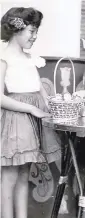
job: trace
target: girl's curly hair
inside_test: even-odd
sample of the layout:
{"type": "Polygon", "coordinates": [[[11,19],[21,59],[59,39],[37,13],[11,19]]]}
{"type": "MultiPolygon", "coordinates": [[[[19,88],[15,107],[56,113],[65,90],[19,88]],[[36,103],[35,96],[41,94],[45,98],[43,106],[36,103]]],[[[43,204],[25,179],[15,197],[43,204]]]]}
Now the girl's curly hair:
{"type": "Polygon", "coordinates": [[[16,8],[12,8],[6,12],[6,14],[2,17],[1,22],[1,40],[2,40],[6,42],[10,40],[14,33],[18,32],[19,31],[25,29],[22,27],[21,29],[16,27],[17,26],[12,24],[14,23],[10,22],[10,19],[21,18],[23,21],[24,25],[32,25],[36,27],[37,29],[40,26],[42,18],[43,18],[43,14],[39,11],[33,8],[29,7],[30,8],[18,7],[14,7],[16,8]]]}

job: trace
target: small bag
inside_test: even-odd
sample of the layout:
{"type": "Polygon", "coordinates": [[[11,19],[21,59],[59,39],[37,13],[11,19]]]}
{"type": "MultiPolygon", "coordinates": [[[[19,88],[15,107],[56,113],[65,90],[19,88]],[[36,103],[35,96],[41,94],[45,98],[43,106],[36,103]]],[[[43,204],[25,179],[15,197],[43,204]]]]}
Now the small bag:
{"type": "Polygon", "coordinates": [[[71,59],[69,58],[61,58],[57,63],[54,70],[54,88],[55,96],[49,96],[48,99],[48,103],[50,110],[51,113],[53,117],[53,119],[57,119],[58,122],[59,120],[59,122],[64,120],[65,121],[69,119],[69,120],[73,119],[77,119],[78,118],[81,107],[85,104],[84,103],[83,99],[79,98],[81,99],[72,99],[67,101],[62,99],[63,100],[59,100],[57,99],[56,86],[56,75],[58,66],[62,60],[67,59],[69,60],[72,66],[73,78],[73,94],[75,91],[75,72],[74,65],[71,59]]]}

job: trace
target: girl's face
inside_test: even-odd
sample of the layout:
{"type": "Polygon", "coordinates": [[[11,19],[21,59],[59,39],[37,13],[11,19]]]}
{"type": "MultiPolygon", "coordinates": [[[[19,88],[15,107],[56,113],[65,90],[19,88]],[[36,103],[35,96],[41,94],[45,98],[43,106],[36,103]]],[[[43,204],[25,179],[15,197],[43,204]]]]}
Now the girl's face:
{"type": "Polygon", "coordinates": [[[28,49],[30,49],[35,41],[37,37],[37,32],[38,30],[35,26],[29,25],[23,30],[18,32],[16,36],[17,41],[21,48],[28,49]]]}

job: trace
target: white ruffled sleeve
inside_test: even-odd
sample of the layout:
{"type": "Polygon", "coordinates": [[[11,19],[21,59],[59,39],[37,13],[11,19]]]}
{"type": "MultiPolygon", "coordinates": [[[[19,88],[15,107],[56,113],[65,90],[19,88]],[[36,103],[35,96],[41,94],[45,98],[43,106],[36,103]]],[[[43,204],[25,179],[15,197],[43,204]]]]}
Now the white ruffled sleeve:
{"type": "Polygon", "coordinates": [[[35,66],[39,68],[44,67],[46,64],[46,60],[43,58],[39,56],[32,56],[32,60],[33,60],[35,66]]]}

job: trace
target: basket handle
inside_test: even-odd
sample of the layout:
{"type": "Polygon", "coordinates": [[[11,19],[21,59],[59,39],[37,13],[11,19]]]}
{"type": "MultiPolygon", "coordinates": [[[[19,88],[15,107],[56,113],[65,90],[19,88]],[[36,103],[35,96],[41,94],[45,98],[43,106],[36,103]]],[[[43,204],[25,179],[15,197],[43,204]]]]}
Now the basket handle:
{"type": "Polygon", "coordinates": [[[75,91],[75,72],[74,65],[72,61],[69,57],[63,57],[60,59],[59,60],[56,64],[54,71],[54,91],[56,96],[56,74],[58,66],[62,60],[67,59],[69,60],[72,66],[73,78],[73,94],[75,91]]]}

